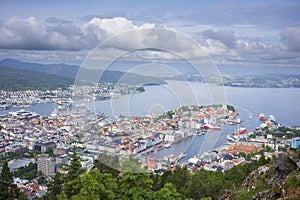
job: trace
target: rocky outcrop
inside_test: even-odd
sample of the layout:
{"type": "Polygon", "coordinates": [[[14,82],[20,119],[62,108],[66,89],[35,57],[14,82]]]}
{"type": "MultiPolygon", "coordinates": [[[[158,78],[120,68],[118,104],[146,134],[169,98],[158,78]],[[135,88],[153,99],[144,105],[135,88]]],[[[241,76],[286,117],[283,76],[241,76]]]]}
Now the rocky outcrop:
{"type": "Polygon", "coordinates": [[[256,184],[261,181],[267,185],[266,190],[259,192],[252,197],[252,199],[257,200],[280,199],[292,198],[296,198],[300,197],[300,192],[299,188],[291,186],[291,181],[290,177],[295,176],[298,181],[300,180],[300,176],[299,172],[300,168],[300,148],[296,149],[298,150],[293,150],[288,153],[278,155],[273,164],[272,167],[264,166],[258,168],[250,173],[248,177],[244,180],[242,186],[244,188],[234,189],[231,191],[227,191],[220,199],[224,200],[235,199],[235,193],[244,191],[248,192],[256,188],[256,184]]]}
{"type": "Polygon", "coordinates": [[[253,199],[284,199],[287,195],[288,192],[284,189],[284,187],[286,183],[286,178],[292,175],[297,172],[299,172],[300,162],[300,149],[299,147],[296,151],[289,154],[288,153],[284,154],[280,154],[276,159],[272,167],[272,171],[270,175],[270,178],[268,182],[270,185],[271,189],[263,191],[253,196],[253,199]]]}
{"type": "Polygon", "coordinates": [[[260,167],[256,170],[252,171],[247,178],[243,181],[242,186],[242,187],[246,187],[248,189],[251,185],[252,187],[253,183],[260,179],[262,175],[263,175],[271,168],[267,166],[262,166],[260,167]]]}
{"type": "Polygon", "coordinates": [[[282,180],[278,182],[277,182],[275,186],[270,189],[263,191],[258,193],[251,198],[254,200],[262,200],[277,199],[284,198],[286,196],[286,192],[284,188],[285,182],[286,181],[282,180]]]}
{"type": "Polygon", "coordinates": [[[300,148],[297,148],[295,152],[291,157],[292,160],[296,163],[298,168],[300,168],[300,148]]]}
{"type": "Polygon", "coordinates": [[[219,200],[230,200],[233,194],[233,191],[227,191],[219,198],[217,199],[219,200]]]}
{"type": "Polygon", "coordinates": [[[298,168],[297,163],[295,163],[293,159],[286,154],[282,154],[278,156],[273,165],[272,178],[270,179],[269,184],[273,186],[279,181],[285,178],[292,172],[298,168]]]}

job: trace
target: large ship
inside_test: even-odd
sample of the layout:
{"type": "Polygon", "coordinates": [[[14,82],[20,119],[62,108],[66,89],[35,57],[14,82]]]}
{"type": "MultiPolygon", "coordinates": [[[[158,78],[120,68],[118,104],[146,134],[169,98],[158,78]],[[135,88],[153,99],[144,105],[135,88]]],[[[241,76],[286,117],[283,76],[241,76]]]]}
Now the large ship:
{"type": "Polygon", "coordinates": [[[247,128],[242,127],[240,128],[236,131],[232,133],[235,135],[245,134],[247,130],[245,129],[247,128]]]}
{"type": "Polygon", "coordinates": [[[210,125],[212,124],[205,124],[203,127],[204,129],[209,130],[221,130],[221,127],[210,125]]]}

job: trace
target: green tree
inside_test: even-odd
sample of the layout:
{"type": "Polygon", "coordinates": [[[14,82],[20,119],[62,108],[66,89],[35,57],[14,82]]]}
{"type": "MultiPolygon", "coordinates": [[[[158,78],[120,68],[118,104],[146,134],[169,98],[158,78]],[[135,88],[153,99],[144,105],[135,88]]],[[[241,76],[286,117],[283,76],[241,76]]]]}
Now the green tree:
{"type": "Polygon", "coordinates": [[[161,199],[174,200],[181,200],[182,198],[180,194],[180,193],[177,192],[175,187],[170,183],[166,183],[168,184],[165,184],[165,186],[156,192],[155,192],[153,196],[154,196],[154,199],[159,199],[157,200],[161,199]]]}
{"type": "Polygon", "coordinates": [[[258,162],[259,165],[264,165],[268,164],[269,160],[265,159],[265,156],[263,155],[262,154],[258,162]]]}
{"type": "Polygon", "coordinates": [[[21,195],[21,193],[19,189],[16,184],[15,185],[13,179],[13,175],[10,171],[8,165],[8,161],[5,161],[3,165],[2,166],[2,170],[0,176],[0,200],[11,200],[19,198],[21,195]]]}
{"type": "Polygon", "coordinates": [[[47,183],[47,179],[43,176],[42,176],[38,179],[38,183],[42,185],[45,185],[47,183]]]}
{"type": "Polygon", "coordinates": [[[191,177],[187,182],[186,187],[184,191],[184,196],[189,198],[196,199],[200,199],[206,197],[212,197],[215,199],[217,199],[219,195],[223,193],[225,189],[226,183],[224,179],[224,175],[222,172],[218,172],[202,170],[197,172],[193,175],[191,175],[191,177]]]}
{"type": "Polygon", "coordinates": [[[71,197],[72,196],[78,194],[79,191],[82,186],[80,182],[80,175],[84,173],[84,169],[82,167],[80,160],[80,158],[77,153],[77,148],[74,146],[72,149],[72,154],[70,158],[70,164],[69,164],[65,166],[65,170],[68,172],[65,178],[65,183],[62,188],[63,191],[66,195],[69,200],[71,197]]]}
{"type": "Polygon", "coordinates": [[[234,112],[235,110],[234,106],[230,105],[226,105],[228,110],[230,110],[234,112]]]}
{"type": "Polygon", "coordinates": [[[153,193],[151,189],[152,187],[153,182],[150,178],[149,174],[147,173],[142,173],[134,174],[126,173],[119,181],[119,198],[117,199],[135,199],[133,200],[139,199],[141,200],[146,199],[150,199],[153,195],[153,193]]]}
{"type": "Polygon", "coordinates": [[[163,188],[164,186],[167,182],[168,178],[171,174],[173,172],[169,171],[165,171],[162,175],[156,174],[152,174],[151,172],[150,177],[153,181],[153,185],[152,189],[153,191],[157,191],[163,188]]]}
{"type": "Polygon", "coordinates": [[[118,187],[118,186],[115,179],[113,178],[111,174],[104,174],[100,173],[97,169],[92,169],[89,173],[81,177],[82,187],[78,195],[72,196],[72,199],[79,199],[77,200],[86,199],[91,199],[96,200],[105,199],[107,200],[112,199],[116,199],[116,195],[118,187]]]}
{"type": "Polygon", "coordinates": [[[172,183],[175,187],[176,189],[181,195],[184,194],[185,189],[187,181],[188,181],[191,175],[187,169],[187,167],[186,166],[182,167],[183,168],[177,166],[174,171],[168,178],[168,182],[172,183]]]}
{"type": "Polygon", "coordinates": [[[30,162],[28,166],[22,167],[21,167],[15,171],[13,175],[16,177],[19,177],[25,179],[30,180],[34,178],[38,175],[39,176],[37,172],[37,163],[34,163],[30,162]]]}
{"type": "Polygon", "coordinates": [[[212,198],[210,197],[206,197],[204,198],[199,199],[201,200],[212,200],[212,198]]]}
{"type": "Polygon", "coordinates": [[[72,153],[70,159],[70,164],[68,164],[65,166],[65,170],[68,172],[66,177],[66,181],[71,181],[78,178],[84,171],[84,169],[82,167],[80,160],[80,156],[78,156],[77,152],[77,148],[74,146],[72,149],[72,153]]]}
{"type": "Polygon", "coordinates": [[[50,155],[49,156],[53,157],[54,156],[53,151],[53,149],[49,147],[46,149],[46,153],[50,155]]]}
{"type": "Polygon", "coordinates": [[[54,177],[53,177],[51,181],[48,182],[47,187],[47,192],[44,197],[44,199],[48,200],[57,200],[56,195],[60,194],[62,191],[62,187],[64,183],[64,180],[62,174],[58,172],[57,171],[54,177]]]}
{"type": "Polygon", "coordinates": [[[239,166],[236,166],[227,171],[226,172],[224,177],[226,181],[228,181],[229,186],[235,185],[236,187],[240,187],[244,179],[247,175],[247,174],[244,170],[244,169],[241,165],[237,165],[239,166]]]}
{"type": "Polygon", "coordinates": [[[111,157],[109,155],[105,154],[101,154],[98,159],[95,160],[93,168],[97,168],[101,173],[107,173],[113,175],[111,176],[116,177],[118,176],[120,172],[118,170],[120,165],[119,164],[119,160],[117,156],[111,157]]]}
{"type": "Polygon", "coordinates": [[[239,155],[244,158],[246,158],[247,157],[246,153],[242,152],[239,152],[239,155]]]}
{"type": "Polygon", "coordinates": [[[204,179],[204,186],[206,193],[205,197],[212,197],[215,199],[217,199],[219,195],[223,193],[225,188],[225,182],[223,176],[224,175],[220,172],[206,172],[208,173],[208,177],[205,181],[204,179]]]}
{"type": "Polygon", "coordinates": [[[187,182],[186,184],[186,188],[184,192],[185,194],[185,196],[190,197],[194,199],[200,199],[201,197],[205,197],[206,192],[204,189],[204,185],[203,181],[208,178],[207,177],[206,174],[208,173],[205,171],[200,171],[198,172],[197,172],[193,175],[191,177],[187,182]]]}
{"type": "Polygon", "coordinates": [[[146,170],[142,168],[141,168],[139,160],[131,156],[127,157],[129,158],[125,158],[121,160],[121,170],[125,172],[134,173],[146,173],[146,170]]]}

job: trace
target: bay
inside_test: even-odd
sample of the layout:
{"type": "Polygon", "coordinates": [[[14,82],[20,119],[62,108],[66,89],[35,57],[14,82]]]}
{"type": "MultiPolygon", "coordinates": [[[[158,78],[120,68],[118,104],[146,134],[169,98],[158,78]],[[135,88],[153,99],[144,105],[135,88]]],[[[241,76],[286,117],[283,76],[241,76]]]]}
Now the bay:
{"type": "MultiPolygon", "coordinates": [[[[160,113],[186,105],[210,105],[212,102],[209,89],[206,84],[193,82],[191,83],[183,83],[180,81],[169,81],[168,86],[164,85],[156,86],[145,86],[146,91],[142,93],[136,93],[108,101],[96,102],[95,107],[97,111],[102,111],[111,115],[109,116],[116,116],[120,114],[132,116],[137,115],[147,116],[156,113],[160,113]]],[[[225,103],[234,105],[239,113],[239,117],[244,121],[241,125],[249,130],[253,130],[260,125],[259,115],[261,112],[268,116],[273,115],[277,118],[277,122],[287,126],[300,126],[300,108],[297,100],[300,98],[300,88],[242,88],[226,87],[224,88],[226,98],[225,103]]],[[[224,124],[221,131],[212,131],[203,136],[192,136],[175,143],[169,148],[164,148],[157,151],[152,157],[159,159],[163,159],[164,155],[169,154],[176,154],[177,156],[181,153],[188,155],[180,161],[182,162],[192,157],[197,154],[205,152],[224,145],[227,141],[226,136],[233,133],[238,127],[224,124]]]]}
{"type": "MultiPolygon", "coordinates": [[[[139,92],[122,96],[116,99],[94,102],[94,107],[97,112],[103,112],[112,117],[120,115],[135,116],[135,115],[142,116],[152,115],[157,113],[161,113],[187,105],[209,105],[213,102],[210,94],[214,92],[209,90],[206,84],[195,82],[170,81],[165,85],[145,86],[145,92],[139,92]]],[[[263,112],[266,116],[273,115],[276,117],[278,123],[288,126],[300,126],[300,105],[299,107],[300,92],[300,88],[245,88],[223,87],[220,91],[224,90],[225,103],[230,104],[235,106],[239,113],[239,117],[243,120],[242,124],[247,130],[251,130],[260,125],[259,114],[263,112]]],[[[221,146],[226,143],[226,136],[236,130],[237,126],[224,125],[221,131],[212,131],[203,136],[192,136],[174,144],[169,148],[165,148],[158,151],[153,157],[162,159],[165,154],[175,154],[186,153],[187,155],[182,161],[186,160],[195,155],[221,146]]],[[[36,112],[42,115],[50,115],[57,105],[51,102],[50,104],[40,104],[32,105],[24,109],[36,112]]],[[[9,111],[0,111],[1,115],[9,111]]]]}
{"type": "MultiPolygon", "coordinates": [[[[189,84],[186,86],[178,86],[183,83],[180,81],[168,81],[169,86],[163,85],[145,86],[146,91],[141,93],[136,93],[129,95],[121,96],[117,99],[95,102],[95,108],[97,112],[101,111],[113,117],[121,114],[131,116],[137,115],[142,116],[150,115],[154,113],[160,113],[175,109],[185,105],[210,105],[211,101],[210,92],[205,84],[195,82],[182,84],[189,84]],[[176,90],[170,90],[175,87],[183,87],[176,90]]],[[[246,88],[224,87],[226,99],[224,103],[230,104],[235,106],[239,113],[239,117],[244,121],[243,125],[247,128],[254,129],[259,123],[259,114],[263,113],[266,115],[273,115],[277,118],[277,122],[287,126],[300,126],[300,109],[298,100],[300,99],[300,88],[246,88]]]]}

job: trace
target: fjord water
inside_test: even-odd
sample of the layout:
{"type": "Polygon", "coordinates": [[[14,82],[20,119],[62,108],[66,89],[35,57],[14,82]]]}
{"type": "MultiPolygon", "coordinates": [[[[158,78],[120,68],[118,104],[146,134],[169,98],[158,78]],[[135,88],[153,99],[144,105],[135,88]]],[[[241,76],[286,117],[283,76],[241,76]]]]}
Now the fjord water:
{"type": "MultiPolygon", "coordinates": [[[[239,117],[244,121],[243,125],[247,128],[254,128],[259,125],[259,113],[263,113],[266,115],[274,115],[279,123],[289,126],[300,126],[300,109],[298,100],[300,99],[300,88],[246,88],[224,87],[227,105],[228,104],[234,105],[239,112],[239,117]]],[[[177,90],[176,94],[164,85],[145,86],[146,91],[129,95],[121,96],[117,99],[95,102],[95,107],[98,112],[100,111],[109,114],[110,116],[127,115],[133,116],[135,115],[144,116],[155,113],[163,112],[178,108],[181,106],[188,105],[183,103],[196,103],[199,105],[211,105],[211,100],[210,93],[205,84],[196,82],[188,82],[189,85],[193,93],[188,92],[185,90],[177,90]],[[191,94],[195,96],[186,96],[191,94]]],[[[168,81],[168,85],[176,85],[180,84],[180,81],[168,81]]]]}
{"type": "MultiPolygon", "coordinates": [[[[276,117],[278,123],[288,126],[300,126],[300,109],[298,101],[300,97],[300,88],[243,88],[225,87],[226,103],[235,106],[239,113],[239,117],[244,121],[241,125],[251,131],[260,125],[259,115],[262,111],[266,116],[273,115],[276,117]]],[[[145,86],[146,91],[142,93],[135,93],[131,95],[122,96],[118,99],[96,102],[95,105],[97,111],[101,111],[107,113],[112,116],[116,116],[120,114],[133,116],[138,115],[144,116],[158,112],[163,112],[183,106],[180,101],[189,100],[185,99],[185,95],[192,95],[185,90],[177,90],[176,94],[167,87],[163,85],[157,86],[145,86]]],[[[226,136],[236,130],[238,126],[228,125],[224,125],[221,131],[213,131],[209,132],[204,136],[192,136],[174,144],[169,148],[159,150],[153,157],[161,159],[167,154],[174,154],[178,155],[183,152],[188,155],[180,161],[185,161],[196,154],[204,152],[223,145],[226,143],[226,136]]],[[[210,105],[211,101],[210,94],[205,84],[201,83],[193,82],[188,84],[194,92],[195,97],[191,96],[191,102],[196,99],[199,105],[210,105]]],[[[169,81],[168,84],[178,86],[181,81],[169,81]]]]}
{"type": "MultiPolygon", "coordinates": [[[[258,117],[261,112],[267,115],[274,115],[279,123],[289,126],[300,126],[300,106],[299,102],[300,96],[300,88],[247,88],[225,87],[226,104],[234,105],[239,112],[239,117],[244,121],[243,125],[248,128],[255,128],[259,123],[258,117]],[[248,118],[252,116],[252,120],[248,118]]],[[[206,84],[195,82],[189,82],[187,87],[191,87],[191,91],[187,91],[186,87],[181,90],[177,89],[176,92],[170,90],[170,87],[163,85],[145,86],[146,91],[122,96],[116,99],[95,102],[95,110],[98,112],[104,112],[112,117],[120,114],[134,116],[134,115],[145,116],[154,113],[161,113],[169,110],[178,108],[188,103],[202,105],[211,105],[211,99],[206,84]]],[[[32,105],[24,109],[36,112],[42,115],[50,115],[57,105],[53,103],[39,104],[32,105]]],[[[182,83],[180,81],[169,81],[167,85],[173,85],[175,88],[182,83]]],[[[0,111],[0,114],[7,113],[12,110],[0,111]]],[[[20,109],[11,109],[15,111],[20,109]]]]}
{"type": "MultiPolygon", "coordinates": [[[[98,112],[103,112],[113,117],[121,114],[132,116],[136,115],[140,116],[144,116],[155,113],[159,113],[178,108],[185,105],[210,105],[211,101],[210,92],[205,84],[196,82],[168,81],[168,85],[163,85],[145,86],[145,92],[140,92],[128,95],[120,96],[116,99],[95,102],[95,110],[98,112]],[[181,89],[181,85],[185,85],[181,89]]],[[[263,112],[266,116],[273,115],[276,117],[278,123],[288,126],[300,126],[300,108],[299,104],[300,94],[300,88],[246,88],[224,87],[226,99],[226,103],[235,106],[239,113],[239,117],[244,121],[240,126],[244,126],[247,130],[251,130],[260,125],[259,117],[259,113],[263,112]]],[[[166,154],[173,153],[177,155],[184,151],[187,155],[182,161],[183,161],[199,153],[213,149],[226,144],[226,136],[236,130],[238,126],[224,125],[221,131],[212,131],[204,136],[192,136],[174,144],[169,148],[165,148],[159,151],[153,156],[161,159],[166,154]],[[214,138],[212,141],[210,138],[214,138]]],[[[24,109],[36,112],[42,115],[49,115],[57,105],[53,103],[51,104],[38,104],[30,106],[24,109]]],[[[8,112],[8,111],[0,111],[0,115],[8,112]]]]}

